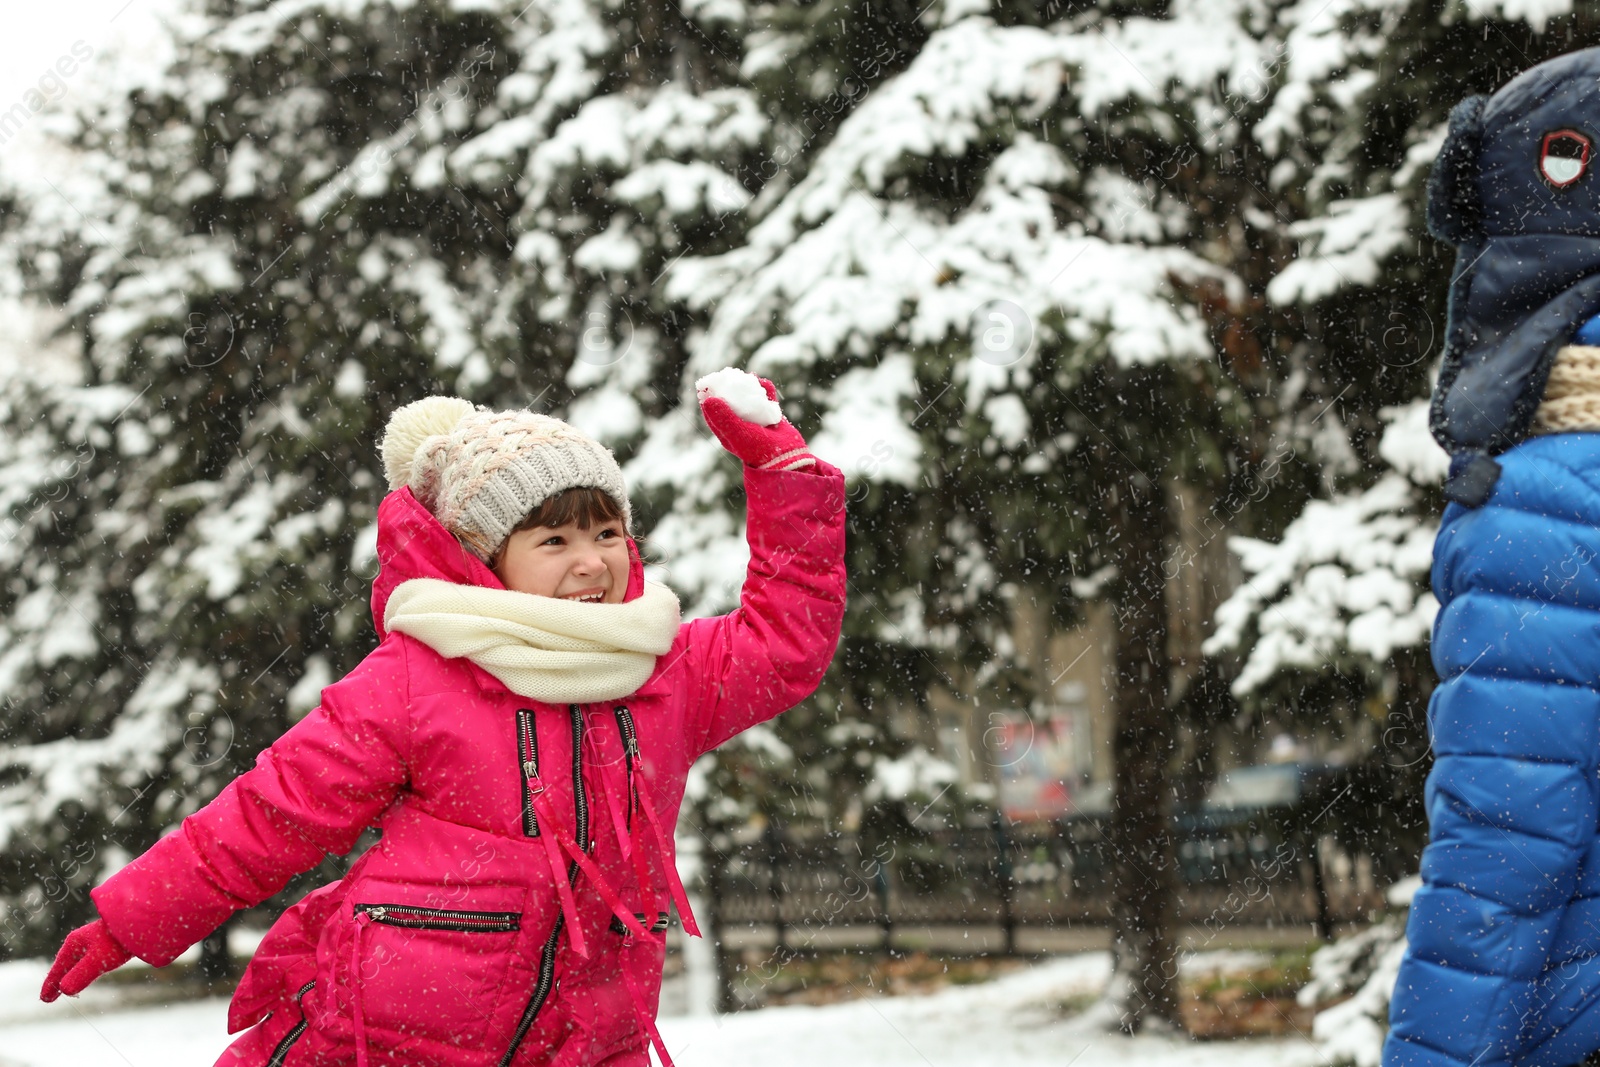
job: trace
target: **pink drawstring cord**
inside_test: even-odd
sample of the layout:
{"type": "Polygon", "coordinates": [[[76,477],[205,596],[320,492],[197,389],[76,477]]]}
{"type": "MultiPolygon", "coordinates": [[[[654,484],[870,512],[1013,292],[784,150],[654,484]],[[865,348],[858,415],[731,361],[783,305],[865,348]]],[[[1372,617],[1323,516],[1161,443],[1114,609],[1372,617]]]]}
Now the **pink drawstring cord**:
{"type": "Polygon", "coordinates": [[[642,907],[646,915],[653,923],[657,910],[654,882],[650,874],[649,868],[641,849],[634,847],[631,831],[612,787],[603,771],[600,777],[600,785],[624,857],[630,861],[637,881],[642,907]]]}
{"type": "MultiPolygon", "coordinates": [[[[656,914],[654,886],[643,848],[635,847],[626,819],[609,780],[602,769],[600,784],[624,856],[631,860],[646,914],[652,916],[656,914]]],[[[628,965],[624,963],[620,971],[636,1017],[641,1027],[647,1034],[663,1067],[675,1067],[651,1012],[645,1006],[644,999],[628,965]]],[[[660,849],[660,834],[656,832],[658,862],[670,884],[676,868],[660,849]]],[[[680,905],[680,915],[686,916],[685,929],[699,934],[686,901],[680,905]]],[[[630,774],[627,783],[630,810],[636,798],[643,804],[630,774]]],[[[655,936],[640,932],[648,941],[665,945],[665,933],[657,943],[655,936]]],[[[651,827],[658,826],[652,811],[646,816],[651,827]]],[[[598,759],[595,765],[605,768],[608,764],[598,759]]],[[[631,938],[624,944],[631,946],[631,938]]]]}
{"type": "Polygon", "coordinates": [[[631,837],[624,814],[603,772],[600,777],[601,791],[604,795],[607,809],[623,855],[625,859],[632,859],[633,851],[631,837]]]}
{"type": "Polygon", "coordinates": [[[588,951],[585,939],[578,921],[576,902],[570,885],[559,839],[559,829],[548,801],[543,797],[544,785],[536,778],[528,778],[529,798],[536,812],[547,859],[563,915],[565,916],[573,949],[581,958],[588,959],[588,951]]]}
{"type": "Polygon", "coordinates": [[[566,876],[565,864],[561,862],[561,852],[565,851],[593,883],[596,890],[612,912],[624,926],[642,936],[645,931],[633,914],[623,907],[617,894],[593,860],[560,825],[543,793],[545,788],[538,779],[532,777],[529,781],[529,795],[539,819],[545,846],[563,911],[566,916],[574,951],[582,958],[588,959],[587,945],[579,926],[575,899],[566,876]]]}
{"type": "Polygon", "coordinates": [[[679,913],[685,933],[698,937],[702,935],[688,902],[687,897],[670,852],[666,848],[665,841],[654,807],[649,798],[648,782],[644,782],[644,787],[636,790],[640,808],[645,815],[648,828],[654,839],[656,853],[672,899],[679,913]]]}
{"type": "Polygon", "coordinates": [[[659,1056],[662,1067],[675,1067],[651,1013],[646,1010],[642,996],[632,976],[630,969],[625,964],[620,970],[637,1018],[650,1037],[650,1041],[659,1056]]]}
{"type": "Polygon", "coordinates": [[[363,1001],[361,994],[362,978],[360,971],[361,963],[361,945],[363,932],[372,920],[364,910],[356,913],[356,928],[352,943],[352,960],[350,972],[351,981],[352,1017],[356,1050],[357,1067],[366,1067],[368,1060],[363,1001]]]}

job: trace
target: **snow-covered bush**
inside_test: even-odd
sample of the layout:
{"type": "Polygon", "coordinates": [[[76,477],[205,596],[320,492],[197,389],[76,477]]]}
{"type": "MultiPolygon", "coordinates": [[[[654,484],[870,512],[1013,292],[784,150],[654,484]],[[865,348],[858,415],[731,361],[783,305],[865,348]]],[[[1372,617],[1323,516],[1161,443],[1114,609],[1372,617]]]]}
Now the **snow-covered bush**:
{"type": "Polygon", "coordinates": [[[1327,1004],[1316,1014],[1312,1032],[1329,1067],[1379,1067],[1383,1040],[1387,1033],[1390,998],[1407,944],[1404,933],[1407,907],[1421,880],[1413,876],[1391,887],[1386,896],[1392,910],[1383,920],[1318,950],[1311,958],[1311,979],[1298,994],[1299,1003],[1312,1008],[1327,1004]]]}

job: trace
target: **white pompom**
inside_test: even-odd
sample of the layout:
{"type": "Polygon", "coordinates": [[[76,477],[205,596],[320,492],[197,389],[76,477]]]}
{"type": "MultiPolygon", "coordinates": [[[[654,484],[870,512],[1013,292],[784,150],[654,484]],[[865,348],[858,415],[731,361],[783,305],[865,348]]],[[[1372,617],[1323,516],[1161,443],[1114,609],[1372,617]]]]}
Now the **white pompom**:
{"type": "Polygon", "coordinates": [[[710,395],[724,400],[739,417],[761,426],[774,426],[784,418],[780,405],[768,396],[758,377],[744,370],[729,367],[706,375],[696,381],[697,399],[702,401],[710,395]]]}
{"type": "Polygon", "coordinates": [[[463,418],[475,409],[467,400],[453,397],[436,396],[415,401],[396,410],[388,422],[381,446],[381,453],[390,490],[410,484],[416,452],[427,438],[450,433],[463,418]]]}

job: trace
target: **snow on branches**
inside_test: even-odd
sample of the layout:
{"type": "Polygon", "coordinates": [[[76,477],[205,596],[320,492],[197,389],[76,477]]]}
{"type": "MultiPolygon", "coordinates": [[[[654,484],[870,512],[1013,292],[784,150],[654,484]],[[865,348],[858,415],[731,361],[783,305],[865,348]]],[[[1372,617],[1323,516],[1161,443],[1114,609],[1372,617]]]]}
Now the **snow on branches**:
{"type": "Polygon", "coordinates": [[[1216,610],[1216,631],[1204,647],[1208,655],[1245,649],[1244,665],[1232,688],[1240,696],[1257,690],[1282,672],[1318,669],[1351,659],[1379,665],[1398,649],[1419,646],[1427,640],[1438,605],[1426,586],[1438,520],[1426,488],[1443,481],[1448,459],[1428,433],[1425,400],[1384,412],[1389,424],[1379,450],[1392,469],[1363,491],[1311,502],[1276,543],[1241,537],[1229,541],[1244,570],[1245,582],[1216,610]]]}

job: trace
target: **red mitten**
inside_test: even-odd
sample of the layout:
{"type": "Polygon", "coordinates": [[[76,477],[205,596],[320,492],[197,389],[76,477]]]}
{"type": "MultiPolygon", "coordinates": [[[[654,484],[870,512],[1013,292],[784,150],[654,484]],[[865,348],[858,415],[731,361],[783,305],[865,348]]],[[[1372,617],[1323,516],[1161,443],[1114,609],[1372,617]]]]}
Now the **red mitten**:
{"type": "Polygon", "coordinates": [[[53,1002],[63,993],[75,997],[96,979],[128,962],[133,957],[114,938],[103,920],[98,919],[69,933],[41,987],[41,1001],[53,1002]]]}
{"type": "Polygon", "coordinates": [[[799,432],[784,418],[777,404],[777,392],[773,382],[730,368],[699,379],[696,385],[703,418],[724,448],[753,468],[792,470],[812,466],[816,462],[799,432]],[[766,395],[766,403],[761,401],[754,388],[757,382],[766,395]]]}

